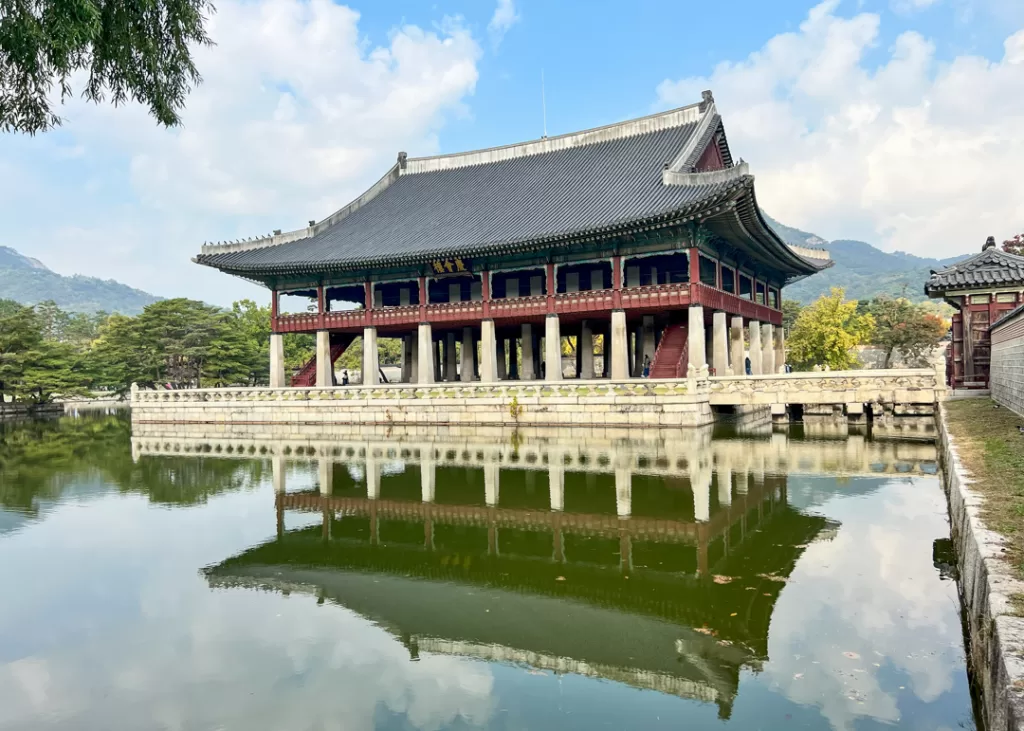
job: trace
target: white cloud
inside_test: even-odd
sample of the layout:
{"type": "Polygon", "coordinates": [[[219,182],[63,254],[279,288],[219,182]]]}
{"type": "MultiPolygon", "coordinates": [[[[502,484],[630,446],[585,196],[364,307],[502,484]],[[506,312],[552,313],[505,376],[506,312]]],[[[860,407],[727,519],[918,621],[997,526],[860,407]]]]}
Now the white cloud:
{"type": "Polygon", "coordinates": [[[460,22],[444,19],[434,31],[408,25],[392,29],[386,44],[374,46],[359,30],[359,12],[326,0],[224,0],[208,25],[216,46],[198,50],[196,61],[205,81],[189,96],[180,129],[161,130],[141,106],[94,106],[75,99],[63,110],[67,126],[45,141],[7,136],[0,150],[27,150],[25,168],[38,159],[40,149],[52,144],[52,158],[75,151],[74,162],[92,179],[88,185],[68,182],[60,161],[45,170],[54,178],[47,197],[61,216],[43,215],[7,202],[6,222],[31,230],[15,244],[63,273],[78,272],[117,278],[164,295],[187,294],[222,303],[244,291],[242,283],[224,288],[225,277],[202,271],[188,261],[204,240],[233,238],[304,226],[309,219],[324,217],[358,195],[393,163],[400,149],[417,156],[438,151],[437,133],[449,116],[465,113],[464,101],[475,89],[480,47],[460,22]],[[112,256],[111,246],[129,255],[112,256]]]}
{"type": "Polygon", "coordinates": [[[893,10],[900,13],[909,13],[925,9],[937,4],[940,0],[892,0],[890,4],[893,10]]]}
{"type": "Polygon", "coordinates": [[[1019,194],[1019,171],[1024,161],[1024,49],[1024,29],[1007,38],[1001,60],[962,55],[948,62],[937,61],[933,44],[915,31],[899,35],[880,66],[869,66],[864,55],[878,43],[880,16],[866,12],[847,18],[836,15],[838,0],[827,0],[812,10],[797,32],[777,35],[743,61],[720,63],[709,76],[664,81],[657,89],[660,107],[692,102],[703,89],[713,89],[735,155],[749,160],[758,179],[759,203],[780,221],[833,238],[860,238],[892,248],[935,257],[978,250],[987,235],[1007,237],[1024,227],[1024,199],[1019,194]]]}
{"type": "Polygon", "coordinates": [[[522,19],[517,12],[515,5],[515,0],[498,0],[498,4],[488,25],[488,32],[493,45],[497,46],[501,41],[509,29],[522,19]]]}

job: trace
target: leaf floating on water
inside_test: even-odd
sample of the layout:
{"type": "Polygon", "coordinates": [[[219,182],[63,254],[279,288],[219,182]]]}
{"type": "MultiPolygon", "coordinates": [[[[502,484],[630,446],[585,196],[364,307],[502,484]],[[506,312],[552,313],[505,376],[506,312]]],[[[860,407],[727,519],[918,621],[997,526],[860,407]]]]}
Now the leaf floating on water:
{"type": "Polygon", "coordinates": [[[730,614],[730,617],[736,617],[738,613],[734,612],[730,614]]]}
{"type": "Polygon", "coordinates": [[[765,574],[758,574],[758,577],[766,580],[783,583],[787,583],[788,579],[784,577],[773,574],[763,573],[765,574]]]}
{"type": "Polygon", "coordinates": [[[554,579],[557,581],[565,581],[565,577],[563,576],[559,576],[554,579]]]}
{"type": "Polygon", "coordinates": [[[793,675],[794,679],[798,679],[802,678],[804,674],[802,673],[797,673],[793,675]]]}
{"type": "Polygon", "coordinates": [[[772,596],[772,594],[768,592],[764,592],[763,595],[764,596],[768,596],[768,597],[772,596]]]}
{"type": "Polygon", "coordinates": [[[718,644],[722,646],[730,646],[733,644],[730,640],[718,639],[718,644]]]}
{"type": "Polygon", "coordinates": [[[860,659],[860,655],[855,652],[847,651],[842,654],[849,659],[860,659]]]}
{"type": "Polygon", "coordinates": [[[717,632],[714,630],[705,626],[701,627],[693,628],[695,632],[697,632],[706,635],[712,636],[716,636],[717,632]]]}
{"type": "Polygon", "coordinates": [[[715,575],[712,577],[715,584],[727,584],[732,582],[733,578],[728,576],[720,575],[715,575]]]}

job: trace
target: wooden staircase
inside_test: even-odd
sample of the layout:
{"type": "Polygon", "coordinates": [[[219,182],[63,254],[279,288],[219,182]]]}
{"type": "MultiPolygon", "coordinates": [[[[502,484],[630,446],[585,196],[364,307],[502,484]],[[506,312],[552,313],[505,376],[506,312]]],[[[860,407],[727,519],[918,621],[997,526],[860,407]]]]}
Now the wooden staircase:
{"type": "MultiPolygon", "coordinates": [[[[302,366],[296,374],[291,378],[291,387],[312,387],[316,385],[316,354],[302,366]]],[[[331,334],[331,353],[332,373],[334,364],[354,340],[356,336],[351,334],[331,334]]]]}
{"type": "Polygon", "coordinates": [[[664,331],[650,367],[649,378],[674,378],[685,377],[688,364],[688,328],[681,324],[670,324],[664,331]]]}

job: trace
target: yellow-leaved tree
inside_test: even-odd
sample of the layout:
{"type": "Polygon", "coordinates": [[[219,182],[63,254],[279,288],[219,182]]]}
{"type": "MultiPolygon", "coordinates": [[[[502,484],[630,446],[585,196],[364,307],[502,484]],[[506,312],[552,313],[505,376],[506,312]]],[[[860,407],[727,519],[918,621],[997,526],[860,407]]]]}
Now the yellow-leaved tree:
{"type": "Polygon", "coordinates": [[[844,288],[832,288],[830,295],[824,295],[801,311],[789,334],[788,345],[790,363],[798,370],[809,370],[816,365],[836,370],[848,369],[859,364],[851,349],[869,340],[875,326],[871,314],[857,314],[857,301],[846,301],[844,288]]]}

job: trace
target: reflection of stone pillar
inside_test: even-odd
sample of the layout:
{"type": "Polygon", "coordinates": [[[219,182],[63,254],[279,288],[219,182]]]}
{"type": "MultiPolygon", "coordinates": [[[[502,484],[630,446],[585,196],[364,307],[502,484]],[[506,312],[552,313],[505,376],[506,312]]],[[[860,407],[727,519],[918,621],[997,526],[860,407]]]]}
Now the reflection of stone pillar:
{"type": "Polygon", "coordinates": [[[324,329],[316,332],[316,387],[329,387],[333,385],[330,346],[330,333],[324,329]]]}
{"type": "Polygon", "coordinates": [[[435,501],[435,491],[436,469],[432,454],[428,454],[429,450],[423,449],[420,466],[421,482],[421,501],[431,503],[435,501]]]}
{"type": "Polygon", "coordinates": [[[751,368],[751,375],[761,375],[762,371],[761,326],[761,322],[751,320],[749,323],[749,338],[750,342],[749,351],[749,356],[751,368]]]}
{"type": "Polygon", "coordinates": [[[282,494],[286,493],[286,472],[284,458],[281,456],[274,456],[272,459],[272,479],[275,493],[282,494]]]}
{"type": "Polygon", "coordinates": [[[365,327],[363,337],[362,385],[375,385],[379,383],[379,364],[378,355],[377,332],[376,327],[365,327]]]}
{"type": "Polygon", "coordinates": [[[745,495],[748,493],[749,477],[748,469],[744,469],[739,471],[737,476],[736,489],[737,494],[741,495],[745,495]]]}
{"type": "Polygon", "coordinates": [[[699,522],[707,522],[710,518],[710,497],[711,475],[710,470],[691,461],[690,479],[693,495],[695,520],[699,522]]]}
{"type": "Polygon", "coordinates": [[[632,475],[630,469],[616,468],[615,473],[616,498],[617,514],[620,518],[631,516],[631,483],[632,475]]]}
{"type": "Polygon", "coordinates": [[[458,362],[456,356],[456,346],[457,338],[455,332],[448,332],[446,337],[444,357],[445,367],[445,381],[452,382],[458,380],[458,362]]]}
{"type": "Polygon", "coordinates": [[[577,344],[577,350],[580,355],[580,378],[585,379],[592,379],[595,377],[594,364],[594,347],[593,330],[589,322],[584,320],[581,326],[581,332],[577,344]]]}
{"type": "Polygon", "coordinates": [[[503,342],[501,350],[500,372],[499,374],[498,347],[495,336],[495,328],[493,319],[484,319],[481,324],[481,338],[480,379],[482,383],[492,383],[504,377],[504,353],[503,342]]]}
{"type": "Polygon", "coordinates": [[[378,459],[373,455],[371,450],[367,448],[365,460],[365,474],[367,486],[367,498],[374,501],[380,497],[380,465],[378,459]]]}
{"type": "Polygon", "coordinates": [[[472,327],[463,327],[463,333],[460,363],[460,380],[463,382],[471,382],[474,378],[474,361],[473,354],[475,350],[474,336],[472,327]]]}
{"type": "Polygon", "coordinates": [[[719,467],[717,476],[718,482],[718,497],[719,505],[723,506],[727,506],[731,504],[732,490],[732,471],[730,466],[723,465],[719,467]]]}
{"type": "Polygon", "coordinates": [[[697,305],[691,305],[688,309],[688,348],[689,364],[698,370],[707,365],[706,348],[706,341],[703,306],[697,305]]]}
{"type": "Polygon", "coordinates": [[[560,324],[558,314],[549,314],[545,319],[545,381],[562,380],[560,324]]]}
{"type": "Polygon", "coordinates": [[[496,462],[490,462],[484,465],[485,499],[486,506],[492,507],[497,506],[499,499],[499,495],[500,465],[496,462]]]}
{"type": "Polygon", "coordinates": [[[319,469],[319,485],[320,495],[329,496],[333,493],[333,470],[334,464],[328,458],[321,458],[318,465],[319,469]]]}
{"type": "Polygon", "coordinates": [[[732,367],[733,375],[739,376],[745,375],[745,353],[743,331],[743,318],[739,316],[735,316],[731,318],[729,335],[730,349],[730,356],[732,367]]]}
{"type": "Polygon", "coordinates": [[[775,357],[773,331],[773,325],[769,323],[762,324],[762,374],[767,375],[775,374],[775,357]]]}
{"type": "Polygon", "coordinates": [[[729,374],[728,349],[727,316],[725,312],[715,311],[712,316],[713,320],[712,328],[713,346],[712,364],[716,376],[724,376],[729,374]]]}
{"type": "Polygon", "coordinates": [[[429,323],[420,323],[418,327],[417,344],[417,363],[416,380],[418,384],[430,384],[435,382],[432,327],[429,323]]]}
{"type": "Polygon", "coordinates": [[[783,326],[777,326],[774,331],[775,368],[777,373],[784,373],[786,361],[785,342],[785,332],[783,326]]]}
{"type": "Polygon", "coordinates": [[[283,335],[279,333],[272,333],[270,336],[270,380],[269,384],[271,388],[278,388],[285,387],[285,369],[283,339],[283,335]]]}
{"type": "MultiPolygon", "coordinates": [[[[610,350],[611,364],[611,380],[625,380],[628,376],[628,336],[625,310],[613,310],[611,314],[611,346],[610,350]]],[[[608,355],[606,346],[606,359],[608,355]]]]}
{"type": "Polygon", "coordinates": [[[553,529],[553,560],[560,563],[564,562],[565,558],[563,536],[560,522],[557,521],[553,529]]]}
{"type": "Polygon", "coordinates": [[[632,560],[632,547],[631,536],[627,533],[623,531],[620,535],[620,568],[625,573],[631,571],[633,567],[632,560]]]}
{"type": "Polygon", "coordinates": [[[534,342],[533,338],[532,325],[527,323],[521,326],[522,338],[522,380],[535,380],[537,376],[534,366],[534,342]]]}
{"type": "Polygon", "coordinates": [[[553,511],[562,511],[564,508],[564,466],[560,460],[553,455],[549,463],[549,487],[550,509],[553,511]]]}

